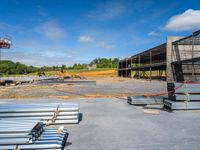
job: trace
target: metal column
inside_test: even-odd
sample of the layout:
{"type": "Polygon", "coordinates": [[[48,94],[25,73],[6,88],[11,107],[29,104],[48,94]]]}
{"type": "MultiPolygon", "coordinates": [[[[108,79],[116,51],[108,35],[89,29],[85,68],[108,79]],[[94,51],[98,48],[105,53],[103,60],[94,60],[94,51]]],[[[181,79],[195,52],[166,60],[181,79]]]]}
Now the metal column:
{"type": "Polygon", "coordinates": [[[152,64],[152,51],[150,51],[150,80],[152,80],[152,68],[151,70],[152,64]]]}
{"type": "MultiPolygon", "coordinates": [[[[1,47],[0,49],[0,68],[1,66],[1,47]]],[[[0,69],[0,81],[1,79],[1,75],[2,71],[0,69]]]]}
{"type": "Polygon", "coordinates": [[[127,58],[126,61],[126,65],[125,63],[126,69],[126,78],[127,76],[127,58]]]}
{"type": "Polygon", "coordinates": [[[131,58],[131,63],[130,70],[131,68],[130,72],[130,76],[132,79],[132,56],[131,58]]]}
{"type": "Polygon", "coordinates": [[[140,55],[138,56],[139,60],[138,58],[139,64],[139,80],[140,78],[140,73],[141,75],[140,68],[141,64],[140,63],[140,55]]]}
{"type": "MultiPolygon", "coordinates": [[[[192,60],[194,58],[194,32],[192,35],[192,55],[191,53],[192,56],[192,60]]],[[[192,61],[192,81],[195,81],[194,74],[195,70],[194,69],[194,62],[192,61]]]]}

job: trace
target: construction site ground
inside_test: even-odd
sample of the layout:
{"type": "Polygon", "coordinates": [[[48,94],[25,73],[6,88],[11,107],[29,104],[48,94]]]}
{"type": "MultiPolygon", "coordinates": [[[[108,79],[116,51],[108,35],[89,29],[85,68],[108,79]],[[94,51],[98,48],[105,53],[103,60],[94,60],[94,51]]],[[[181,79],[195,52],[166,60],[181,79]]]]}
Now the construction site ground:
{"type": "Polygon", "coordinates": [[[132,79],[128,78],[108,77],[89,77],[86,79],[90,80],[94,80],[96,81],[96,85],[78,84],[71,84],[61,83],[55,84],[57,83],[51,84],[46,83],[40,84],[38,83],[26,84],[15,86],[0,86],[0,98],[15,98],[19,99],[24,98],[59,98],[67,100],[67,99],[76,98],[112,98],[121,97],[121,98],[132,95],[140,95],[150,93],[156,93],[154,94],[166,92],[166,82],[153,80],[152,81],[132,79]]]}
{"type": "Polygon", "coordinates": [[[197,150],[200,148],[199,144],[200,136],[199,128],[200,120],[200,116],[198,111],[182,111],[168,112],[158,108],[159,114],[155,115],[144,113],[144,107],[129,105],[126,100],[126,96],[131,95],[136,95],[166,93],[166,82],[153,80],[153,81],[120,78],[114,77],[89,77],[88,79],[97,81],[96,85],[79,85],[55,84],[41,84],[35,83],[16,86],[4,86],[0,87],[0,104],[7,103],[17,104],[18,103],[25,103],[76,102],[80,103],[80,112],[82,115],[82,119],[80,123],[75,125],[66,125],[69,132],[69,136],[66,148],[66,150],[128,150],[134,149],[139,150],[186,150],[190,149],[197,150]]]}
{"type": "MultiPolygon", "coordinates": [[[[134,106],[127,104],[125,100],[114,98],[82,98],[78,99],[69,99],[68,101],[72,102],[76,102],[80,103],[80,113],[82,113],[82,120],[79,124],[71,125],[65,125],[69,133],[68,141],[65,150],[136,150],[186,150],[190,149],[195,150],[199,150],[199,145],[200,135],[199,128],[200,120],[199,111],[181,111],[169,112],[161,110],[159,115],[144,114],[143,107],[138,106],[134,106]]],[[[15,99],[5,100],[2,99],[0,103],[41,103],[41,100],[31,99],[25,99],[22,101],[16,101],[15,99]]],[[[43,99],[42,102],[66,102],[66,100],[43,99]]]]}

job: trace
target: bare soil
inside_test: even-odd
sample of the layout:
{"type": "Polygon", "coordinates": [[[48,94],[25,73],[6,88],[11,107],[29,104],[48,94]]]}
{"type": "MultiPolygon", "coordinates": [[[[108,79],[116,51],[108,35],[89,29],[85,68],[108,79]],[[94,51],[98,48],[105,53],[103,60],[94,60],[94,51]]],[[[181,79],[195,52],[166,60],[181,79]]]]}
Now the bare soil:
{"type": "Polygon", "coordinates": [[[4,86],[0,87],[0,98],[16,98],[20,99],[27,98],[58,98],[62,99],[81,98],[110,98],[114,97],[121,98],[126,98],[127,96],[134,95],[153,94],[166,92],[166,82],[162,81],[158,81],[154,80],[154,81],[143,80],[131,79],[127,78],[109,77],[97,77],[96,75],[93,77],[88,77],[88,80],[94,80],[96,81],[96,85],[92,85],[66,84],[62,83],[48,84],[39,84],[37,83],[27,84],[16,86],[4,86]]]}

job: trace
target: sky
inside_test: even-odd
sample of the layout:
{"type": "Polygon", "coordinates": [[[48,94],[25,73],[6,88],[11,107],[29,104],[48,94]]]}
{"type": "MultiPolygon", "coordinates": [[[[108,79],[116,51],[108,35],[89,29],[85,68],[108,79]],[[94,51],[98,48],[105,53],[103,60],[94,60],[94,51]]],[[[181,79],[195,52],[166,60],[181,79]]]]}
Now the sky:
{"type": "Polygon", "coordinates": [[[2,49],[2,59],[11,60],[15,62],[20,62],[28,65],[41,66],[50,66],[65,65],[70,66],[76,63],[88,63],[92,60],[99,57],[112,58],[116,57],[121,58],[135,54],[165,42],[167,36],[185,36],[189,35],[193,32],[200,29],[200,0],[0,0],[0,38],[7,37],[12,38],[12,45],[11,49],[2,49]]]}

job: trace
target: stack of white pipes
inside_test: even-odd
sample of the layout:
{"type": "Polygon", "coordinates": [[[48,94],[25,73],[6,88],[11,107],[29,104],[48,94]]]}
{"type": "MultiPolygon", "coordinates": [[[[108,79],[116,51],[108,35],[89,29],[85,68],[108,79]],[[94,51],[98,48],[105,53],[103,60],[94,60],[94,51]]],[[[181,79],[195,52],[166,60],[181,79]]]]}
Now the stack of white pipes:
{"type": "Polygon", "coordinates": [[[49,125],[50,124],[75,124],[79,122],[79,104],[77,103],[42,103],[38,104],[16,104],[18,105],[4,104],[0,105],[0,119],[16,119],[35,120],[39,120],[45,124],[49,125]]]}
{"type": "Polygon", "coordinates": [[[5,119],[7,120],[2,119],[1,121],[0,119],[0,149],[3,150],[48,150],[63,150],[64,147],[66,143],[68,135],[67,131],[64,127],[56,128],[46,128],[42,122],[39,122],[35,120],[27,120],[15,119],[9,120],[11,119],[5,119]]]}

